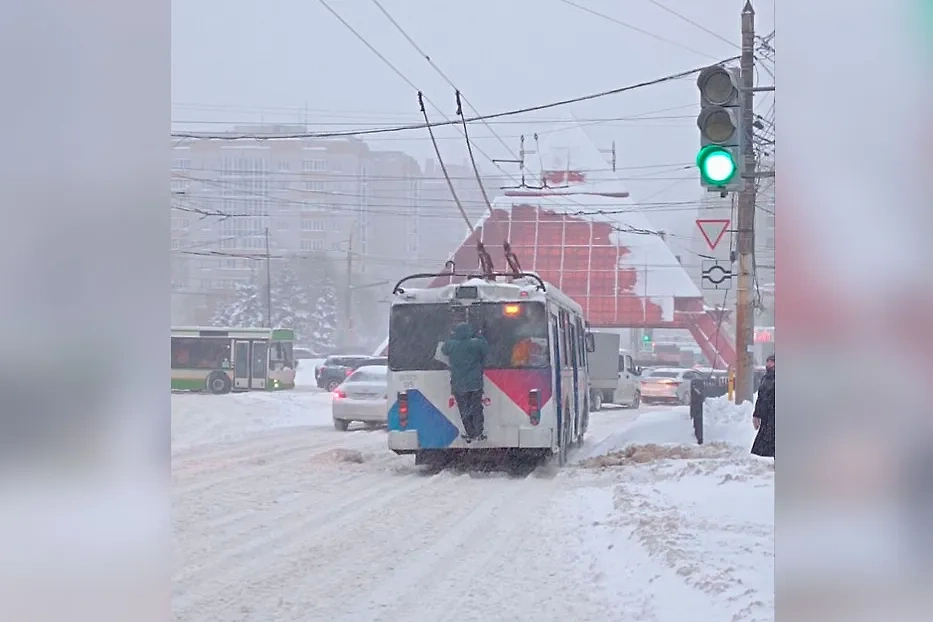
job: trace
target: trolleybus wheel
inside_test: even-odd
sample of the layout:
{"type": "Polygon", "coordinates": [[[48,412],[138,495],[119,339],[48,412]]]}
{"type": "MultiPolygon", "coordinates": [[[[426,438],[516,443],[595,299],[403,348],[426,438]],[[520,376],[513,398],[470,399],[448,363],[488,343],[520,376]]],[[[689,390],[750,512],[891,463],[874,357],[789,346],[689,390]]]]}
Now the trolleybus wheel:
{"type": "Polygon", "coordinates": [[[207,387],[211,394],[225,394],[230,392],[231,388],[231,383],[229,378],[224,372],[214,372],[207,378],[207,387]]]}

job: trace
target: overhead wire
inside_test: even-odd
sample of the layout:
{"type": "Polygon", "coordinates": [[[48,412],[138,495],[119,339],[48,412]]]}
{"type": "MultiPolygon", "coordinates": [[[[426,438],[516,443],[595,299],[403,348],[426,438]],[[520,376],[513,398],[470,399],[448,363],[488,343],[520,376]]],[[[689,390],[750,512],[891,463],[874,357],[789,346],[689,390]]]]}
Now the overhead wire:
{"type": "MultiPolygon", "coordinates": [[[[698,73],[704,69],[706,65],[621,87],[586,95],[489,114],[472,116],[465,119],[468,123],[498,119],[551,109],[620,94],[685,78],[698,73]]],[[[332,138],[373,135],[426,129],[423,123],[391,127],[340,132],[307,132],[272,134],[238,133],[229,133],[217,134],[190,132],[171,132],[172,138],[187,138],[231,141],[236,140],[281,140],[307,138],[332,138]]],[[[447,120],[440,122],[432,122],[430,127],[435,128],[460,124],[460,120],[447,120]]],[[[719,63],[725,63],[739,60],[739,55],[719,60],[719,63]]]]}
{"type": "Polygon", "coordinates": [[[639,27],[623,21],[609,15],[600,12],[571,0],[557,0],[562,3],[606,20],[657,40],[701,56],[712,59],[716,59],[716,57],[684,45],[683,44],[656,34],[639,27]]]}
{"type": "Polygon", "coordinates": [[[647,0],[648,2],[690,24],[708,34],[736,48],[740,48],[741,46],[735,42],[707,28],[695,21],[666,6],[657,0],[647,0]]]}

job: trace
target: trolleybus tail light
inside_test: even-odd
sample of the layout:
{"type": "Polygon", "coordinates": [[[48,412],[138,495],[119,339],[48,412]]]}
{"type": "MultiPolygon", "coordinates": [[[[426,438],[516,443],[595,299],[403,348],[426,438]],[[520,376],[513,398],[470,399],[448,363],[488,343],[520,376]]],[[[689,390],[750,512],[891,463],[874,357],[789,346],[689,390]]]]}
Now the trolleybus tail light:
{"type": "Polygon", "coordinates": [[[398,393],[399,418],[400,426],[403,428],[407,426],[409,413],[408,402],[408,395],[406,390],[398,393]]]}
{"type": "Polygon", "coordinates": [[[529,390],[528,401],[528,413],[530,421],[532,425],[538,425],[540,422],[541,413],[540,412],[540,393],[538,389],[529,390]]]}

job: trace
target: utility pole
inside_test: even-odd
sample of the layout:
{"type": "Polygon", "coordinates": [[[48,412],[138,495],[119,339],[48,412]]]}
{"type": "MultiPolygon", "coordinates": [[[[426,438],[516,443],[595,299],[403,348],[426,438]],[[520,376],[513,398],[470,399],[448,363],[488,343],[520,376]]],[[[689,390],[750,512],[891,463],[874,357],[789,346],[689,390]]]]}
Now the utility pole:
{"type": "Polygon", "coordinates": [[[353,268],[353,236],[356,223],[354,222],[351,226],[348,241],[348,247],[346,257],[346,270],[345,313],[344,317],[345,333],[345,337],[348,346],[352,344],[352,300],[353,286],[352,282],[353,268]]]}
{"type": "Polygon", "coordinates": [[[738,195],[736,244],[738,267],[735,334],[736,363],[735,404],[751,400],[753,392],[753,356],[752,351],[754,319],[752,290],[754,281],[755,211],[757,185],[756,172],[756,159],[754,149],[754,61],[755,13],[750,0],[746,0],[741,15],[741,54],[740,65],[742,88],[742,102],[741,113],[743,117],[741,143],[742,161],[740,165],[744,184],[738,195]]]}
{"type": "Polygon", "coordinates": [[[265,229],[265,249],[266,271],[266,316],[268,328],[273,328],[272,323],[272,314],[271,291],[272,287],[271,280],[271,262],[270,243],[269,230],[267,226],[265,229]]]}

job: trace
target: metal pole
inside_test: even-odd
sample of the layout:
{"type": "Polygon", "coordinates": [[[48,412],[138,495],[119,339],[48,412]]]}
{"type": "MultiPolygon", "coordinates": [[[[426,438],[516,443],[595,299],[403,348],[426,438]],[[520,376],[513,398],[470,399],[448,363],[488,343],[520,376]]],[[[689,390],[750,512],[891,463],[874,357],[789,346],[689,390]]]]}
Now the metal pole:
{"type": "Polygon", "coordinates": [[[344,319],[345,327],[345,337],[348,346],[352,344],[352,299],[353,287],[352,283],[353,267],[353,236],[356,222],[354,222],[350,230],[346,260],[347,281],[345,296],[345,315],[344,319]]]}
{"type": "Polygon", "coordinates": [[[271,291],[272,287],[271,282],[271,262],[270,243],[269,230],[267,226],[265,229],[265,248],[266,270],[266,316],[268,328],[273,328],[272,321],[272,314],[271,291]]]}
{"type": "Polygon", "coordinates": [[[742,41],[740,67],[743,86],[742,112],[744,129],[743,142],[743,167],[744,188],[739,192],[737,214],[737,242],[738,270],[736,308],[735,344],[737,357],[735,403],[739,404],[752,399],[753,361],[750,349],[753,339],[753,325],[754,319],[752,290],[753,286],[755,205],[756,199],[756,182],[753,176],[756,166],[754,150],[754,89],[754,59],[755,13],[750,0],[746,0],[741,15],[741,37],[742,41]]]}

